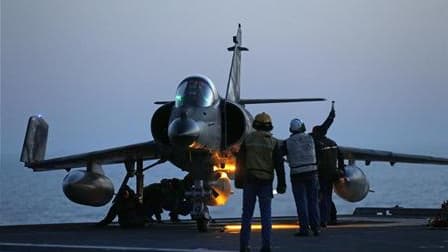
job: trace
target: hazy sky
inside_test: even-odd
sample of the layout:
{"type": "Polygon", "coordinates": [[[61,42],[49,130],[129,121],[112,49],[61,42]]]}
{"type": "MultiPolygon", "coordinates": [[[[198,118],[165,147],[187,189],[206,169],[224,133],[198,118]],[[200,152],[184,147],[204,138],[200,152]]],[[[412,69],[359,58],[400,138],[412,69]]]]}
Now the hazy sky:
{"type": "MultiPolygon", "coordinates": [[[[197,73],[204,74],[213,80],[222,95],[225,88],[231,56],[225,49],[230,46],[238,23],[243,25],[243,45],[251,50],[243,55],[241,94],[245,98],[271,98],[322,97],[336,101],[337,118],[329,134],[341,145],[383,149],[448,157],[448,117],[446,112],[448,89],[448,0],[414,1],[410,0],[394,1],[219,1],[153,1],[43,1],[1,0],[1,153],[18,155],[22,146],[27,120],[30,115],[40,113],[45,117],[50,126],[47,155],[64,155],[150,140],[149,120],[157,106],[152,102],[173,98],[177,84],[186,76],[197,73]]],[[[273,115],[275,136],[286,138],[289,120],[297,116],[303,119],[309,128],[325,119],[330,105],[330,101],[323,103],[264,105],[252,105],[247,108],[254,113],[265,111],[273,115]]]]}
{"type": "MultiPolygon", "coordinates": [[[[1,131],[0,224],[6,221],[51,222],[66,220],[91,221],[102,217],[107,208],[87,208],[68,202],[59,187],[65,172],[33,173],[18,162],[28,118],[32,114],[43,114],[50,126],[47,157],[67,155],[151,140],[149,121],[156,108],[153,101],[173,99],[177,84],[188,75],[200,73],[212,79],[222,95],[225,89],[231,58],[226,49],[231,44],[239,22],[243,29],[243,45],[251,49],[242,56],[242,98],[272,98],[325,97],[329,102],[301,104],[252,105],[247,108],[254,113],[265,111],[272,115],[274,122],[274,134],[281,138],[287,138],[289,120],[294,117],[301,117],[310,129],[326,117],[332,100],[336,101],[336,120],[328,134],[342,145],[448,157],[448,100],[448,0],[304,1],[206,1],[127,1],[1,0],[1,131]],[[87,219],[76,219],[77,214],[92,210],[87,219]],[[47,212],[49,204],[55,211],[47,212]],[[25,191],[22,186],[35,189],[25,191]]],[[[393,171],[377,163],[365,170],[375,191],[359,204],[344,203],[336,197],[337,208],[346,214],[355,206],[386,206],[437,207],[446,195],[448,174],[443,167],[397,164],[393,171]]],[[[144,174],[146,184],[168,177],[185,175],[167,164],[144,174]]],[[[228,206],[212,210],[219,216],[239,215],[241,192],[237,189],[228,206]]],[[[122,166],[104,169],[117,187],[125,174],[122,166]]],[[[276,203],[290,204],[290,189],[287,196],[276,197],[276,203]]],[[[291,215],[287,207],[273,209],[275,215],[291,215]]]]}

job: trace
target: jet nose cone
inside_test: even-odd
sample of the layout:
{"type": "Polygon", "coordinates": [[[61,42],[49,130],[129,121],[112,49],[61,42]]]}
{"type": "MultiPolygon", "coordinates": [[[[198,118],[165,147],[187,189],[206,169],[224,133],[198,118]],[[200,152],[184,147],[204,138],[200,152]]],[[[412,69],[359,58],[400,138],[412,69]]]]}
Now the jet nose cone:
{"type": "Polygon", "coordinates": [[[176,119],[169,125],[168,130],[168,135],[170,139],[173,143],[182,145],[187,146],[191,144],[199,137],[200,129],[198,125],[194,120],[190,119],[183,118],[180,118],[176,119]]]}

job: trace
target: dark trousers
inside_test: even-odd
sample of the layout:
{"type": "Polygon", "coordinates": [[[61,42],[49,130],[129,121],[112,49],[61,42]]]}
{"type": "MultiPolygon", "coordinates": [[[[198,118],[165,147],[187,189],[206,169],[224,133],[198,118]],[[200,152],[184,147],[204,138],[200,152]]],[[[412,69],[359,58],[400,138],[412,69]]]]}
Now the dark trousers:
{"type": "Polygon", "coordinates": [[[242,221],[240,235],[240,247],[243,248],[247,247],[249,244],[251,228],[251,224],[257,196],[258,198],[261,217],[262,231],[262,246],[269,249],[271,242],[271,230],[272,226],[271,213],[271,201],[273,197],[272,190],[273,190],[272,183],[268,184],[264,184],[248,183],[243,190],[243,206],[242,221]]]}
{"type": "Polygon", "coordinates": [[[310,173],[312,174],[300,175],[294,175],[291,179],[292,189],[295,201],[300,227],[300,232],[308,233],[310,226],[313,231],[319,230],[320,220],[320,216],[318,202],[318,197],[319,183],[317,173],[310,173]]]}
{"type": "Polygon", "coordinates": [[[325,179],[319,179],[320,191],[320,199],[319,203],[320,213],[321,223],[327,225],[330,221],[330,211],[332,202],[332,198],[333,184],[331,180],[325,179]]]}
{"type": "Polygon", "coordinates": [[[337,224],[337,211],[334,203],[332,200],[330,210],[330,218],[328,224],[334,225],[337,224]]]}

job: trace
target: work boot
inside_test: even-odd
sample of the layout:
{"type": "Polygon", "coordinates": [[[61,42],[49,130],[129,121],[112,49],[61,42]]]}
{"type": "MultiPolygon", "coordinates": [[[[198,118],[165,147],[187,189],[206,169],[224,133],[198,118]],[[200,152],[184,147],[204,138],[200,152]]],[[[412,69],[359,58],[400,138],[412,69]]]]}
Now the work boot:
{"type": "Polygon", "coordinates": [[[247,247],[240,247],[240,250],[238,251],[243,252],[250,252],[250,247],[246,246],[247,247]]]}
{"type": "Polygon", "coordinates": [[[299,237],[307,237],[311,234],[310,233],[309,231],[300,231],[296,233],[295,232],[294,236],[299,237]]]}
{"type": "Polygon", "coordinates": [[[319,236],[320,235],[320,231],[321,231],[319,227],[318,226],[316,227],[311,227],[311,230],[314,236],[319,236]]]}
{"type": "Polygon", "coordinates": [[[270,246],[268,247],[262,247],[260,251],[261,252],[271,252],[271,247],[270,246]]]}

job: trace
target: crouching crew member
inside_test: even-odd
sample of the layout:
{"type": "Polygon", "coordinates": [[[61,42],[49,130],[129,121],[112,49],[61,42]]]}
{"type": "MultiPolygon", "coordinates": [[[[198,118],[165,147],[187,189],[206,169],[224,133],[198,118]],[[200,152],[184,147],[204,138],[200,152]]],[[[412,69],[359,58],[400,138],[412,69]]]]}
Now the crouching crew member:
{"type": "Polygon", "coordinates": [[[105,226],[111,223],[115,218],[118,214],[118,220],[120,227],[124,228],[141,227],[145,226],[145,218],[142,210],[142,206],[137,197],[135,193],[129,186],[125,185],[119,191],[116,198],[114,200],[112,205],[104,219],[97,223],[98,226],[105,226]]]}
{"type": "Polygon", "coordinates": [[[144,187],[143,200],[143,207],[149,221],[152,222],[156,221],[161,224],[162,219],[161,215],[163,211],[162,205],[163,205],[164,196],[164,192],[163,187],[161,183],[153,183],[149,185],[144,187]],[[152,219],[154,215],[156,220],[152,219]]]}

